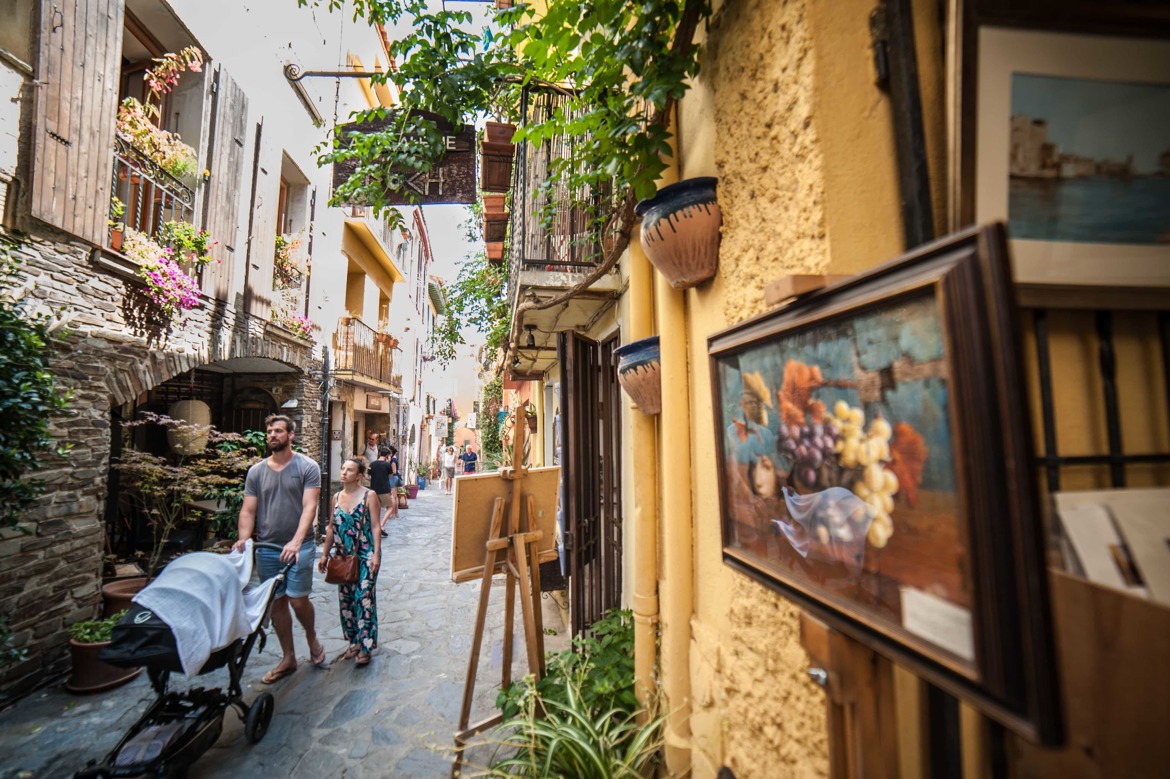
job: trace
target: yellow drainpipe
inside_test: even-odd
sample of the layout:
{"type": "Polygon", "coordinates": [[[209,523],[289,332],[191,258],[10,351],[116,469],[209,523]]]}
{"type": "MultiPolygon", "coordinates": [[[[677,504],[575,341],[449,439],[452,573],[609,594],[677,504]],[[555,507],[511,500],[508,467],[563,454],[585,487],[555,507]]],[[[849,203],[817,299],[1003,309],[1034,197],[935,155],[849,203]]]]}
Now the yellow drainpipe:
{"type": "MultiPolygon", "coordinates": [[[[634,404],[629,404],[633,408],[631,431],[632,440],[633,538],[634,563],[632,609],[634,618],[635,690],[640,704],[647,708],[652,702],[656,686],[658,601],[657,458],[656,417],[641,413],[634,404]]],[[[653,336],[653,270],[636,237],[629,246],[629,289],[630,301],[628,342],[653,336]]]]}
{"type": "MultiPolygon", "coordinates": [[[[655,273],[655,308],[661,355],[662,407],[659,423],[659,473],[670,481],[660,480],[661,554],[660,582],[661,658],[661,677],[669,713],[665,729],[667,775],[685,776],[691,770],[691,699],[690,666],[691,622],[693,611],[693,538],[691,461],[690,457],[692,416],[690,404],[685,293],[672,288],[662,275],[655,273]]],[[[673,141],[671,164],[659,181],[660,187],[678,180],[677,146],[673,141]]],[[[677,129],[676,114],[671,121],[672,137],[677,129]]]]}

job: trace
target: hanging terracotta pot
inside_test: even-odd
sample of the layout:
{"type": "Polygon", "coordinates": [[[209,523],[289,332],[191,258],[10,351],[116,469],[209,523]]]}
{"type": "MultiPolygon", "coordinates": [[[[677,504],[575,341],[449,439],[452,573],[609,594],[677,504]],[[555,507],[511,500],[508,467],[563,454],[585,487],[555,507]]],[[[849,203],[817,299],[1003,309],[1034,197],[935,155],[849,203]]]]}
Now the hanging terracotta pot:
{"type": "MultiPolygon", "coordinates": [[[[516,130],[515,124],[489,121],[485,123],[485,130],[484,137],[486,141],[493,143],[511,143],[516,130]]],[[[509,1],[505,7],[512,7],[512,3],[509,1]]],[[[500,8],[499,1],[497,1],[497,8],[500,8]]]]}
{"type": "Polygon", "coordinates": [[[683,289],[695,286],[713,277],[717,268],[720,237],[721,213],[716,198],[717,179],[713,177],[700,177],[681,181],[661,189],[656,196],[638,203],[635,211],[642,219],[641,242],[648,259],[667,279],[674,289],[683,289]]]}
{"type": "Polygon", "coordinates": [[[619,358],[618,369],[618,379],[623,389],[646,415],[655,415],[661,412],[661,382],[659,337],[655,336],[629,343],[614,350],[614,355],[619,358]]]}

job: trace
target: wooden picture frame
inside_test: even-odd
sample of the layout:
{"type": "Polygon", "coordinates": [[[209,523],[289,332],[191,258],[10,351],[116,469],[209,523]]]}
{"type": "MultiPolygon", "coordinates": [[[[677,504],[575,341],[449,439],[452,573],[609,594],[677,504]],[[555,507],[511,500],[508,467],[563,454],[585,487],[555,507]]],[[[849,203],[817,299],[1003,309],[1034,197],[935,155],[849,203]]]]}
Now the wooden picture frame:
{"type": "Polygon", "coordinates": [[[1112,107],[1113,119],[1103,116],[1102,105],[1124,101],[1100,93],[1139,89],[1159,92],[1163,114],[1170,98],[1170,6],[1122,0],[1112,3],[1046,0],[1024,4],[1000,0],[960,0],[948,34],[950,178],[949,209],[952,228],[1001,220],[1008,224],[1016,282],[1024,286],[1091,289],[1106,286],[1133,289],[1170,288],[1170,226],[1158,229],[1156,216],[1128,229],[1143,208],[1168,210],[1170,180],[1151,174],[1152,157],[1142,149],[1141,129],[1162,122],[1135,120],[1132,110],[1112,107]],[[1029,149],[1038,145],[1037,132],[1046,136],[1044,171],[1026,163],[1029,149]],[[1126,163],[1126,147],[1133,155],[1123,178],[1134,186],[1120,186],[1110,170],[1126,163]],[[1085,121],[1076,106],[1092,106],[1093,121],[1085,121]],[[1013,126],[1013,116],[1028,116],[1027,127],[1013,126]],[[1100,170],[1085,171],[1084,163],[1101,163],[1100,170]],[[1152,182],[1157,192],[1141,189],[1152,182]]]}
{"type": "Polygon", "coordinates": [[[712,336],[708,342],[714,399],[724,561],[799,603],[834,627],[903,664],[1029,738],[1052,743],[1060,733],[1041,514],[1037,509],[1005,231],[997,226],[967,230],[712,336]]]}

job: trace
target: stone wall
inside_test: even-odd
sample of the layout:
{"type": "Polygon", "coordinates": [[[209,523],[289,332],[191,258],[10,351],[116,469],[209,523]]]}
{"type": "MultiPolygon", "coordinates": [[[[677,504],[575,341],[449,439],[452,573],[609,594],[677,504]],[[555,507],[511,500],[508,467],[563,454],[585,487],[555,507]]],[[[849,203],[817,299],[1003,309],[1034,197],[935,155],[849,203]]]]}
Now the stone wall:
{"type": "Polygon", "coordinates": [[[320,361],[314,348],[281,329],[243,313],[228,302],[206,300],[169,330],[143,315],[143,295],[130,270],[120,271],[116,262],[97,263],[88,245],[40,236],[27,238],[21,252],[23,274],[35,285],[28,294],[68,317],[71,332],[50,363],[63,391],[72,392],[69,409],[51,423],[54,439],[72,446],[67,457],[45,456],[39,475],[49,490],[16,531],[0,531],[0,613],[10,616],[16,646],[27,648],[28,658],[0,673],[0,700],[19,695],[68,670],[67,626],[98,613],[105,541],[104,518],[109,464],[111,406],[136,402],[144,392],[176,376],[209,363],[244,357],[263,357],[292,367],[296,373],[271,374],[297,402],[302,444],[315,461],[320,455],[320,361]]]}

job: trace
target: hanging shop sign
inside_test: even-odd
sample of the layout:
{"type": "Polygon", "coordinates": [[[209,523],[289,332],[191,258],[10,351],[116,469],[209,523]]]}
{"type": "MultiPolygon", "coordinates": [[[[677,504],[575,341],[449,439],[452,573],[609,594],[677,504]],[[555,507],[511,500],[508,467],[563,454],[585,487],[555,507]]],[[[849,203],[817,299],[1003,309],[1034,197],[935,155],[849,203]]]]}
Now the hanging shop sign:
{"type": "MultiPolygon", "coordinates": [[[[431,170],[425,173],[411,170],[392,171],[391,184],[394,191],[389,193],[388,202],[392,205],[457,204],[471,204],[476,202],[476,158],[474,144],[474,129],[470,124],[456,131],[449,122],[436,114],[414,110],[414,115],[428,119],[436,124],[443,137],[446,151],[441,161],[431,170]]],[[[344,136],[382,132],[393,126],[394,116],[389,114],[386,118],[351,124],[339,128],[339,132],[344,136]]],[[[356,172],[356,162],[346,161],[333,164],[333,185],[336,189],[356,172]]],[[[369,205],[362,203],[353,203],[350,205],[369,205]]]]}

